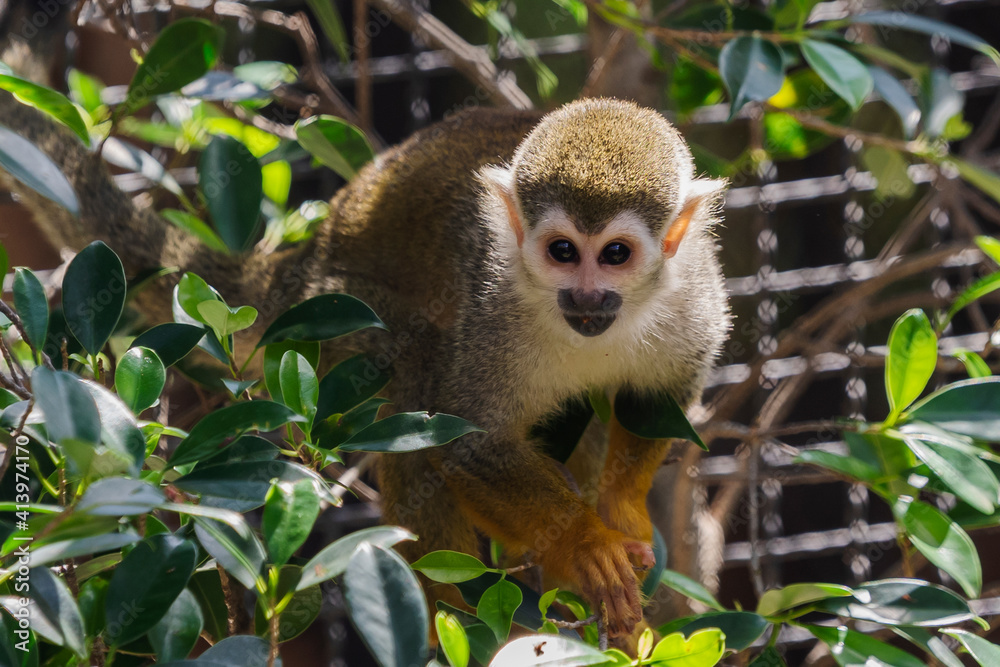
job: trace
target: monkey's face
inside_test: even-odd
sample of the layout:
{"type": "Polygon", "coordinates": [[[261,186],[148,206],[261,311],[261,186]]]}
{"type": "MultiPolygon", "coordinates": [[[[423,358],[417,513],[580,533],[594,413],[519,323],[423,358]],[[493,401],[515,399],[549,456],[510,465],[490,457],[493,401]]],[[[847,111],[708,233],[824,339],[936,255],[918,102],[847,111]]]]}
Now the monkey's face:
{"type": "Polygon", "coordinates": [[[662,261],[658,246],[649,229],[634,212],[622,211],[598,229],[587,229],[555,207],[526,233],[522,256],[528,284],[541,308],[553,312],[571,330],[585,337],[597,337],[614,328],[616,323],[637,306],[641,306],[643,286],[658,274],[662,261]]]}

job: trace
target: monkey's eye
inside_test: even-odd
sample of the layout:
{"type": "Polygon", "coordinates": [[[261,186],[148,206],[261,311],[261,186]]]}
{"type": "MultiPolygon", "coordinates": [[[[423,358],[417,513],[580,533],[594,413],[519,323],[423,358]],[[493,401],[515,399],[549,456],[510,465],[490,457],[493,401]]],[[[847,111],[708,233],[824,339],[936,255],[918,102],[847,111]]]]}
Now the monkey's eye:
{"type": "Polygon", "coordinates": [[[552,242],[548,248],[549,253],[554,260],[561,263],[569,263],[578,260],[578,252],[574,245],[569,240],[561,239],[552,242]]]}
{"type": "Polygon", "coordinates": [[[603,248],[599,259],[604,263],[611,265],[619,265],[624,263],[630,258],[631,252],[627,245],[615,242],[609,244],[603,248]]]}

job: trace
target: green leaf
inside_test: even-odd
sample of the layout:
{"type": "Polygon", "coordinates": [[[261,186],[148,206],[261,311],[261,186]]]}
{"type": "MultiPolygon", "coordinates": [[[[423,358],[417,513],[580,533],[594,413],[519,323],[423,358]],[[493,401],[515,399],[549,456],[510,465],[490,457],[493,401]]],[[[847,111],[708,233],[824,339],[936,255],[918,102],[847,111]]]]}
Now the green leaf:
{"type": "Polygon", "coordinates": [[[124,307],[126,292],[126,280],[123,266],[117,255],[103,242],[95,241],[78,253],[67,267],[62,284],[62,306],[67,325],[74,336],[91,356],[98,354],[116,327],[124,307]]]}
{"type": "Polygon", "coordinates": [[[750,663],[748,667],[788,667],[781,653],[774,646],[768,646],[750,663]]]}
{"type": "Polygon", "coordinates": [[[195,516],[195,533],[201,545],[226,571],[248,589],[260,591],[264,590],[264,584],[260,574],[265,558],[264,549],[255,535],[250,531],[240,534],[230,526],[211,519],[195,516]]]}
{"type": "Polygon", "coordinates": [[[861,106],[868,95],[872,92],[874,84],[872,76],[864,64],[848,52],[832,44],[806,39],[800,45],[805,60],[828,85],[856,111],[861,106]]]}
{"type": "Polygon", "coordinates": [[[446,444],[466,434],[484,431],[466,420],[450,415],[438,413],[432,417],[425,412],[398,413],[378,421],[355,434],[340,446],[339,451],[397,452],[409,452],[446,444]]]}
{"type": "Polygon", "coordinates": [[[248,430],[270,431],[290,422],[300,422],[304,419],[283,405],[269,401],[255,400],[229,406],[211,413],[198,422],[170,457],[170,466],[177,466],[194,462],[213,454],[225,439],[239,435],[248,430]]]}
{"type": "Polygon", "coordinates": [[[957,524],[931,505],[903,497],[898,500],[893,508],[894,517],[902,526],[913,545],[933,564],[948,573],[963,589],[969,597],[979,597],[982,585],[982,569],[976,548],[968,534],[957,524]]]}
{"type": "Polygon", "coordinates": [[[32,553],[32,566],[40,566],[71,558],[119,549],[140,539],[138,535],[129,533],[110,533],[86,537],[79,537],[52,542],[35,548],[32,553]]]}
{"type": "Polygon", "coordinates": [[[101,91],[106,87],[99,80],[74,68],[69,70],[67,81],[71,99],[85,109],[89,114],[95,114],[103,104],[101,97],[101,91]]]}
{"type": "Polygon", "coordinates": [[[183,589],[162,618],[148,630],[148,638],[156,654],[158,663],[185,659],[194,647],[204,626],[204,618],[197,599],[188,589],[183,589]]]}
{"type": "Polygon", "coordinates": [[[469,662],[470,654],[469,640],[463,627],[456,616],[443,611],[437,611],[434,621],[440,645],[451,667],[467,667],[469,662]]]}
{"type": "MultiPolygon", "coordinates": [[[[374,158],[374,151],[362,130],[341,119],[326,115],[321,115],[297,121],[294,128],[298,142],[318,160],[346,180],[352,179],[361,169],[366,164],[374,158]]],[[[328,0],[315,0],[320,3],[328,0]]]]}
{"type": "Polygon", "coordinates": [[[852,589],[842,585],[819,583],[796,583],[781,588],[768,590],[760,597],[756,612],[762,616],[774,617],[790,610],[830,598],[849,597],[853,595],[852,589]]]}
{"type": "Polygon", "coordinates": [[[201,277],[187,271],[182,276],[175,290],[177,301],[183,312],[202,324],[208,324],[197,308],[202,302],[215,300],[224,303],[222,296],[201,277]]]}
{"type": "Polygon", "coordinates": [[[913,195],[916,190],[916,186],[910,178],[907,170],[909,163],[899,151],[882,146],[874,145],[865,146],[861,154],[862,162],[876,180],[876,196],[884,198],[892,197],[907,198],[913,195]]]}
{"type": "Polygon", "coordinates": [[[428,612],[423,592],[413,572],[402,558],[393,551],[366,543],[358,547],[350,559],[345,572],[343,586],[349,617],[369,649],[382,667],[404,667],[425,663],[428,646],[428,612]]]}
{"type": "Polygon", "coordinates": [[[663,584],[672,589],[691,599],[699,602],[709,607],[721,611],[725,609],[722,606],[708,590],[700,583],[676,571],[665,569],[661,575],[660,580],[663,584]]]}
{"type": "Polygon", "coordinates": [[[886,423],[890,425],[895,422],[900,413],[919,397],[934,371],[937,359],[937,339],[929,320],[922,310],[911,309],[898,318],[890,331],[885,374],[886,389],[891,411],[886,423]]]}
{"type": "Polygon", "coordinates": [[[349,560],[360,545],[371,544],[380,547],[389,547],[401,541],[417,540],[417,537],[404,528],[393,526],[377,526],[357,531],[341,538],[324,548],[303,567],[303,576],[295,590],[301,590],[338,576],[346,570],[349,560]]]}
{"type": "Polygon", "coordinates": [[[279,368],[279,380],[283,402],[290,408],[311,422],[316,412],[319,393],[319,385],[314,369],[307,359],[293,350],[288,350],[282,357],[279,368]]]}
{"type": "Polygon", "coordinates": [[[136,423],[135,417],[119,398],[102,385],[88,380],[83,382],[83,386],[90,394],[96,404],[101,425],[101,441],[106,448],[126,463],[128,474],[134,477],[138,477],[145,459],[145,440],[136,423]]]}
{"type": "Polygon", "coordinates": [[[34,391],[36,406],[44,413],[46,420],[46,430],[50,439],[55,442],[73,439],[93,443],[101,442],[101,424],[96,403],[78,376],[65,371],[54,371],[40,365],[32,371],[32,387],[34,391]]]}
{"type": "MultiPolygon", "coordinates": [[[[261,638],[248,635],[235,635],[223,639],[200,655],[195,665],[204,665],[204,667],[268,667],[268,658],[270,650],[268,642],[261,638]]],[[[280,667],[279,663],[275,661],[275,667],[280,667]]]]}
{"type": "Polygon", "coordinates": [[[595,648],[579,640],[570,639],[562,636],[545,634],[524,636],[509,642],[498,652],[490,663],[490,667],[506,667],[516,665],[520,667],[581,667],[591,665],[605,665],[609,663],[609,657],[595,648]]]}
{"type": "Polygon", "coordinates": [[[892,627],[895,633],[926,651],[935,658],[945,667],[963,667],[963,662],[954,654],[940,637],[930,631],[920,627],[908,626],[904,627],[892,627]]]}
{"type": "Polygon", "coordinates": [[[164,218],[177,227],[195,236],[207,247],[218,252],[229,253],[229,249],[216,232],[200,218],[184,211],[175,209],[163,209],[159,212],[164,218]]]}
{"type": "Polygon", "coordinates": [[[769,98],[780,90],[784,76],[783,58],[777,46],[770,42],[755,36],[743,36],[726,43],[719,55],[719,65],[720,73],[729,93],[731,102],[729,119],[731,120],[748,101],[762,101],[769,98]]]}
{"type": "Polygon", "coordinates": [[[1000,265],[1000,240],[989,236],[978,236],[974,238],[975,242],[982,252],[992,259],[995,264],[1000,265]]]}
{"type": "Polygon", "coordinates": [[[79,216],[79,202],[72,185],[56,164],[43,152],[32,143],[7,128],[0,126],[0,167],[9,173],[14,178],[43,197],[61,206],[75,216],[79,216]]]}
{"type": "Polygon", "coordinates": [[[184,196],[182,188],[166,168],[162,164],[146,151],[114,137],[107,137],[102,145],[102,157],[111,164],[139,174],[149,180],[162,186],[167,190],[180,198],[184,196]]]}
{"type": "Polygon", "coordinates": [[[146,100],[159,95],[176,91],[207,73],[214,65],[221,48],[224,34],[220,28],[205,20],[192,18],[183,18],[169,24],[163,29],[137,69],[129,85],[124,106],[126,112],[131,112],[144,104],[146,100]]]}
{"type": "Polygon", "coordinates": [[[322,421],[335,414],[344,414],[373,397],[387,385],[390,377],[383,369],[378,367],[373,359],[363,354],[358,354],[339,363],[320,380],[317,407],[314,419],[314,424],[322,421]]]}
{"type": "Polygon", "coordinates": [[[256,61],[233,67],[233,74],[238,78],[252,83],[264,90],[271,90],[284,83],[294,83],[298,78],[298,73],[294,66],[279,61],[256,61]]]}
{"type": "Polygon", "coordinates": [[[347,64],[350,60],[350,48],[343,22],[338,10],[332,0],[307,0],[307,4],[319,23],[324,35],[337,52],[341,62],[347,64]]]}
{"type": "Polygon", "coordinates": [[[90,139],[87,127],[76,107],[71,101],[62,94],[52,89],[13,75],[0,73],[0,88],[13,94],[16,99],[22,103],[35,108],[47,114],[72,130],[82,141],[86,146],[90,146],[90,139]]]}
{"type": "MultiPolygon", "coordinates": [[[[317,585],[299,590],[295,589],[302,575],[302,568],[296,565],[286,565],[280,568],[275,594],[276,599],[281,600],[290,593],[291,598],[279,616],[278,633],[278,642],[285,642],[294,638],[306,630],[315,620],[321,611],[323,600],[323,593],[317,585]]],[[[269,621],[267,617],[264,597],[258,597],[255,612],[255,632],[262,637],[269,637],[269,621]]]]}
{"type": "MultiPolygon", "coordinates": [[[[717,628],[723,631],[726,648],[737,652],[747,649],[759,638],[770,625],[768,620],[756,613],[744,611],[721,611],[701,614],[694,619],[674,629],[682,635],[689,636],[695,631],[707,628],[717,628]]],[[[661,634],[670,634],[665,632],[661,634]]]]}
{"type": "MultiPolygon", "coordinates": [[[[8,252],[2,243],[0,243],[0,275],[6,276],[9,270],[10,266],[9,256],[8,252]]],[[[982,238],[989,238],[987,237],[979,237],[982,238]]]]}
{"type": "Polygon", "coordinates": [[[207,148],[202,153],[198,168],[199,188],[204,195],[213,222],[220,237],[230,250],[240,253],[247,251],[258,239],[261,233],[260,210],[263,194],[263,182],[260,164],[244,143],[230,136],[213,136],[207,148]]]}
{"type": "Polygon", "coordinates": [[[950,355],[958,359],[963,363],[970,378],[980,378],[992,376],[992,371],[984,359],[978,354],[970,350],[963,348],[958,348],[951,351],[950,355]]]}
{"type": "Polygon", "coordinates": [[[76,512],[84,512],[96,516],[127,516],[145,514],[151,512],[165,502],[165,496],[157,487],[143,481],[118,477],[100,479],[89,486],[83,496],[75,505],[76,512]]]}
{"type": "Polygon", "coordinates": [[[332,339],[370,327],[385,329],[385,325],[366,304],[356,298],[342,294],[324,294],[307,300],[291,308],[280,316],[268,327],[257,346],[258,348],[272,343],[290,339],[302,341],[322,341],[332,339]]]}
{"type": "Polygon", "coordinates": [[[707,628],[694,632],[687,640],[682,633],[675,633],[667,636],[657,643],[650,657],[653,664],[659,667],[712,667],[720,661],[725,651],[725,637],[722,631],[717,628],[707,628]]]}
{"type": "Polygon", "coordinates": [[[994,172],[983,168],[965,160],[950,155],[941,161],[954,167],[965,181],[978,188],[995,200],[1000,202],[1000,177],[994,172]]]}
{"type": "Polygon", "coordinates": [[[272,564],[283,566],[308,537],[320,510],[320,501],[316,494],[312,480],[304,479],[294,483],[280,482],[273,484],[265,500],[261,529],[272,564]]]}
{"type": "Polygon", "coordinates": [[[440,550],[428,553],[412,564],[412,568],[421,572],[431,580],[444,583],[454,583],[471,580],[485,573],[488,568],[475,556],[459,552],[447,550],[440,550]]]}
{"type": "Polygon", "coordinates": [[[926,134],[933,138],[943,137],[949,130],[949,124],[956,115],[961,120],[961,114],[965,104],[964,92],[958,90],[952,82],[950,72],[942,68],[934,68],[922,76],[921,83],[921,103],[924,109],[923,118],[924,129],[926,134]]]}
{"type": "Polygon", "coordinates": [[[615,417],[626,430],[640,438],[651,439],[683,438],[695,443],[703,449],[708,449],[689,422],[683,410],[669,394],[664,392],[654,395],[639,395],[625,391],[620,391],[615,395],[614,410],[615,417]]]}
{"type": "Polygon", "coordinates": [[[844,626],[838,628],[808,625],[803,625],[803,627],[829,646],[832,655],[837,664],[844,667],[862,665],[870,665],[872,659],[880,661],[874,664],[895,667],[924,667],[924,663],[919,659],[897,648],[844,626]]]}
{"type": "Polygon", "coordinates": [[[482,595],[477,606],[476,613],[477,617],[489,626],[500,643],[505,642],[509,635],[514,614],[521,603],[523,598],[520,588],[506,579],[501,579],[487,589],[482,595]]]}
{"type": "Polygon", "coordinates": [[[942,36],[953,42],[978,51],[990,57],[996,64],[1000,65],[1000,55],[995,48],[982,39],[970,32],[952,25],[909,12],[891,11],[876,11],[853,16],[847,20],[851,22],[882,26],[890,28],[908,30],[934,36],[942,36]]]}
{"type": "Polygon", "coordinates": [[[954,315],[976,300],[1000,288],[1000,272],[995,272],[977,280],[963,291],[955,300],[949,309],[947,313],[945,321],[950,321],[954,315]]]}
{"type": "Polygon", "coordinates": [[[34,566],[29,573],[30,587],[28,593],[33,602],[28,608],[31,629],[52,643],[69,648],[74,654],[82,659],[86,654],[84,624],[75,600],[67,585],[47,568],[37,566],[34,556],[31,561],[34,566]]]}
{"type": "Polygon", "coordinates": [[[914,579],[886,579],[862,584],[855,588],[855,596],[851,598],[840,598],[823,601],[816,609],[836,615],[893,626],[937,626],[959,623],[974,617],[967,602],[951,591],[941,586],[914,579]]]}
{"type": "Polygon", "coordinates": [[[819,450],[807,450],[801,452],[794,458],[794,462],[810,464],[822,467],[856,480],[872,482],[881,477],[880,471],[862,460],[851,456],[844,456],[819,450]]]}
{"type": "Polygon", "coordinates": [[[166,369],[154,350],[143,347],[131,347],[119,360],[115,373],[115,388],[119,396],[134,413],[138,414],[155,403],[158,399],[166,381],[166,369]]]}
{"type": "Polygon", "coordinates": [[[905,138],[912,139],[915,135],[921,116],[921,111],[911,95],[897,78],[881,67],[869,66],[868,71],[873,81],[874,89],[887,104],[894,109],[900,118],[905,138]]]}
{"type": "Polygon", "coordinates": [[[257,310],[249,306],[242,306],[238,308],[232,308],[220,301],[211,300],[198,303],[197,308],[199,313],[213,330],[220,339],[250,327],[255,321],[258,314],[257,310]]]}
{"type": "Polygon", "coordinates": [[[918,420],[931,423],[942,429],[981,440],[992,442],[1000,442],[1000,415],[997,411],[997,407],[1000,403],[1000,376],[960,381],[950,384],[935,392],[913,406],[908,415],[909,420],[918,420]]]}
{"type": "Polygon", "coordinates": [[[917,457],[924,462],[937,477],[957,496],[982,513],[991,515],[1000,500],[1000,483],[985,462],[970,454],[929,438],[908,437],[904,436],[904,440],[917,457]]]}
{"type": "Polygon", "coordinates": [[[204,620],[204,631],[216,641],[228,636],[228,611],[218,569],[213,568],[196,571],[189,581],[188,589],[196,599],[204,620]]]}
{"type": "MultiPolygon", "coordinates": [[[[14,616],[14,609],[9,613],[0,613],[0,663],[14,667],[39,667],[39,650],[35,634],[30,628],[21,628],[14,616]]],[[[13,596],[9,601],[14,602],[13,596]]],[[[0,600],[0,605],[4,604],[0,600]]]]}
{"type": "Polygon", "coordinates": [[[325,483],[318,474],[298,463],[281,460],[243,461],[209,465],[200,464],[190,473],[174,481],[174,485],[183,490],[217,499],[227,499],[240,502],[235,505],[228,503],[222,505],[241,512],[248,511],[264,504],[271,487],[271,480],[290,483],[310,480],[313,494],[330,500],[325,483]]]}
{"type": "Polygon", "coordinates": [[[147,348],[155,352],[165,367],[171,366],[187,355],[198,343],[205,334],[205,330],[197,326],[170,322],[154,326],[135,338],[130,345],[130,349],[141,347],[147,348]]]}
{"type": "Polygon", "coordinates": [[[962,629],[949,629],[942,632],[956,638],[976,661],[982,667],[991,667],[1000,664],[1000,647],[973,633],[962,629]]]}
{"type": "Polygon", "coordinates": [[[24,268],[16,268],[13,288],[14,306],[21,320],[29,341],[36,349],[40,350],[44,348],[47,341],[49,317],[48,303],[43,286],[37,277],[31,270],[24,268]]]}
{"type": "Polygon", "coordinates": [[[104,634],[111,646],[120,646],[143,635],[164,616],[176,598],[185,587],[195,567],[197,559],[197,549],[191,541],[169,534],[157,534],[141,542],[129,552],[115,570],[110,581],[105,604],[105,615],[108,625],[104,634]]]}

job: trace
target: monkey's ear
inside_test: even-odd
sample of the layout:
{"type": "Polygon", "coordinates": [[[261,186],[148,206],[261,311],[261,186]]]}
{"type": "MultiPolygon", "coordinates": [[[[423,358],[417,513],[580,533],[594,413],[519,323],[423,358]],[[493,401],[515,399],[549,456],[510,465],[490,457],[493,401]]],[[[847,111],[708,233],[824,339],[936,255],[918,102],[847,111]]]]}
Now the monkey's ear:
{"type": "Polygon", "coordinates": [[[696,179],[688,182],[686,195],[679,212],[669,227],[664,238],[662,250],[665,260],[673,257],[693,220],[707,220],[721,200],[726,184],[724,180],[696,179]]]}
{"type": "Polygon", "coordinates": [[[514,186],[513,171],[495,166],[488,166],[481,169],[478,174],[480,182],[484,186],[488,199],[486,213],[490,224],[501,223],[495,226],[494,230],[500,238],[510,238],[511,233],[519,249],[522,245],[524,240],[524,232],[520,208],[514,186]]]}

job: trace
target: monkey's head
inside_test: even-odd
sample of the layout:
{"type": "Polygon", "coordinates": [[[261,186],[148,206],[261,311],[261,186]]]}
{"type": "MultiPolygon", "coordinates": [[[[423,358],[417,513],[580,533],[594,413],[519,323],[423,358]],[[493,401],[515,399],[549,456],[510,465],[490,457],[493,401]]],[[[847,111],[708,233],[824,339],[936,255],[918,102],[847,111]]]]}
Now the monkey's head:
{"type": "Polygon", "coordinates": [[[509,168],[487,167],[480,174],[493,205],[486,215],[517,273],[522,297],[570,334],[593,338],[609,332],[641,334],[650,317],[663,316],[664,305],[678,288],[678,271],[671,271],[671,263],[691,264],[684,245],[704,246],[689,239],[704,235],[723,183],[694,179],[691,153],[674,127],[657,112],[618,100],[600,99],[575,102],[545,116],[519,146],[509,168]]]}

